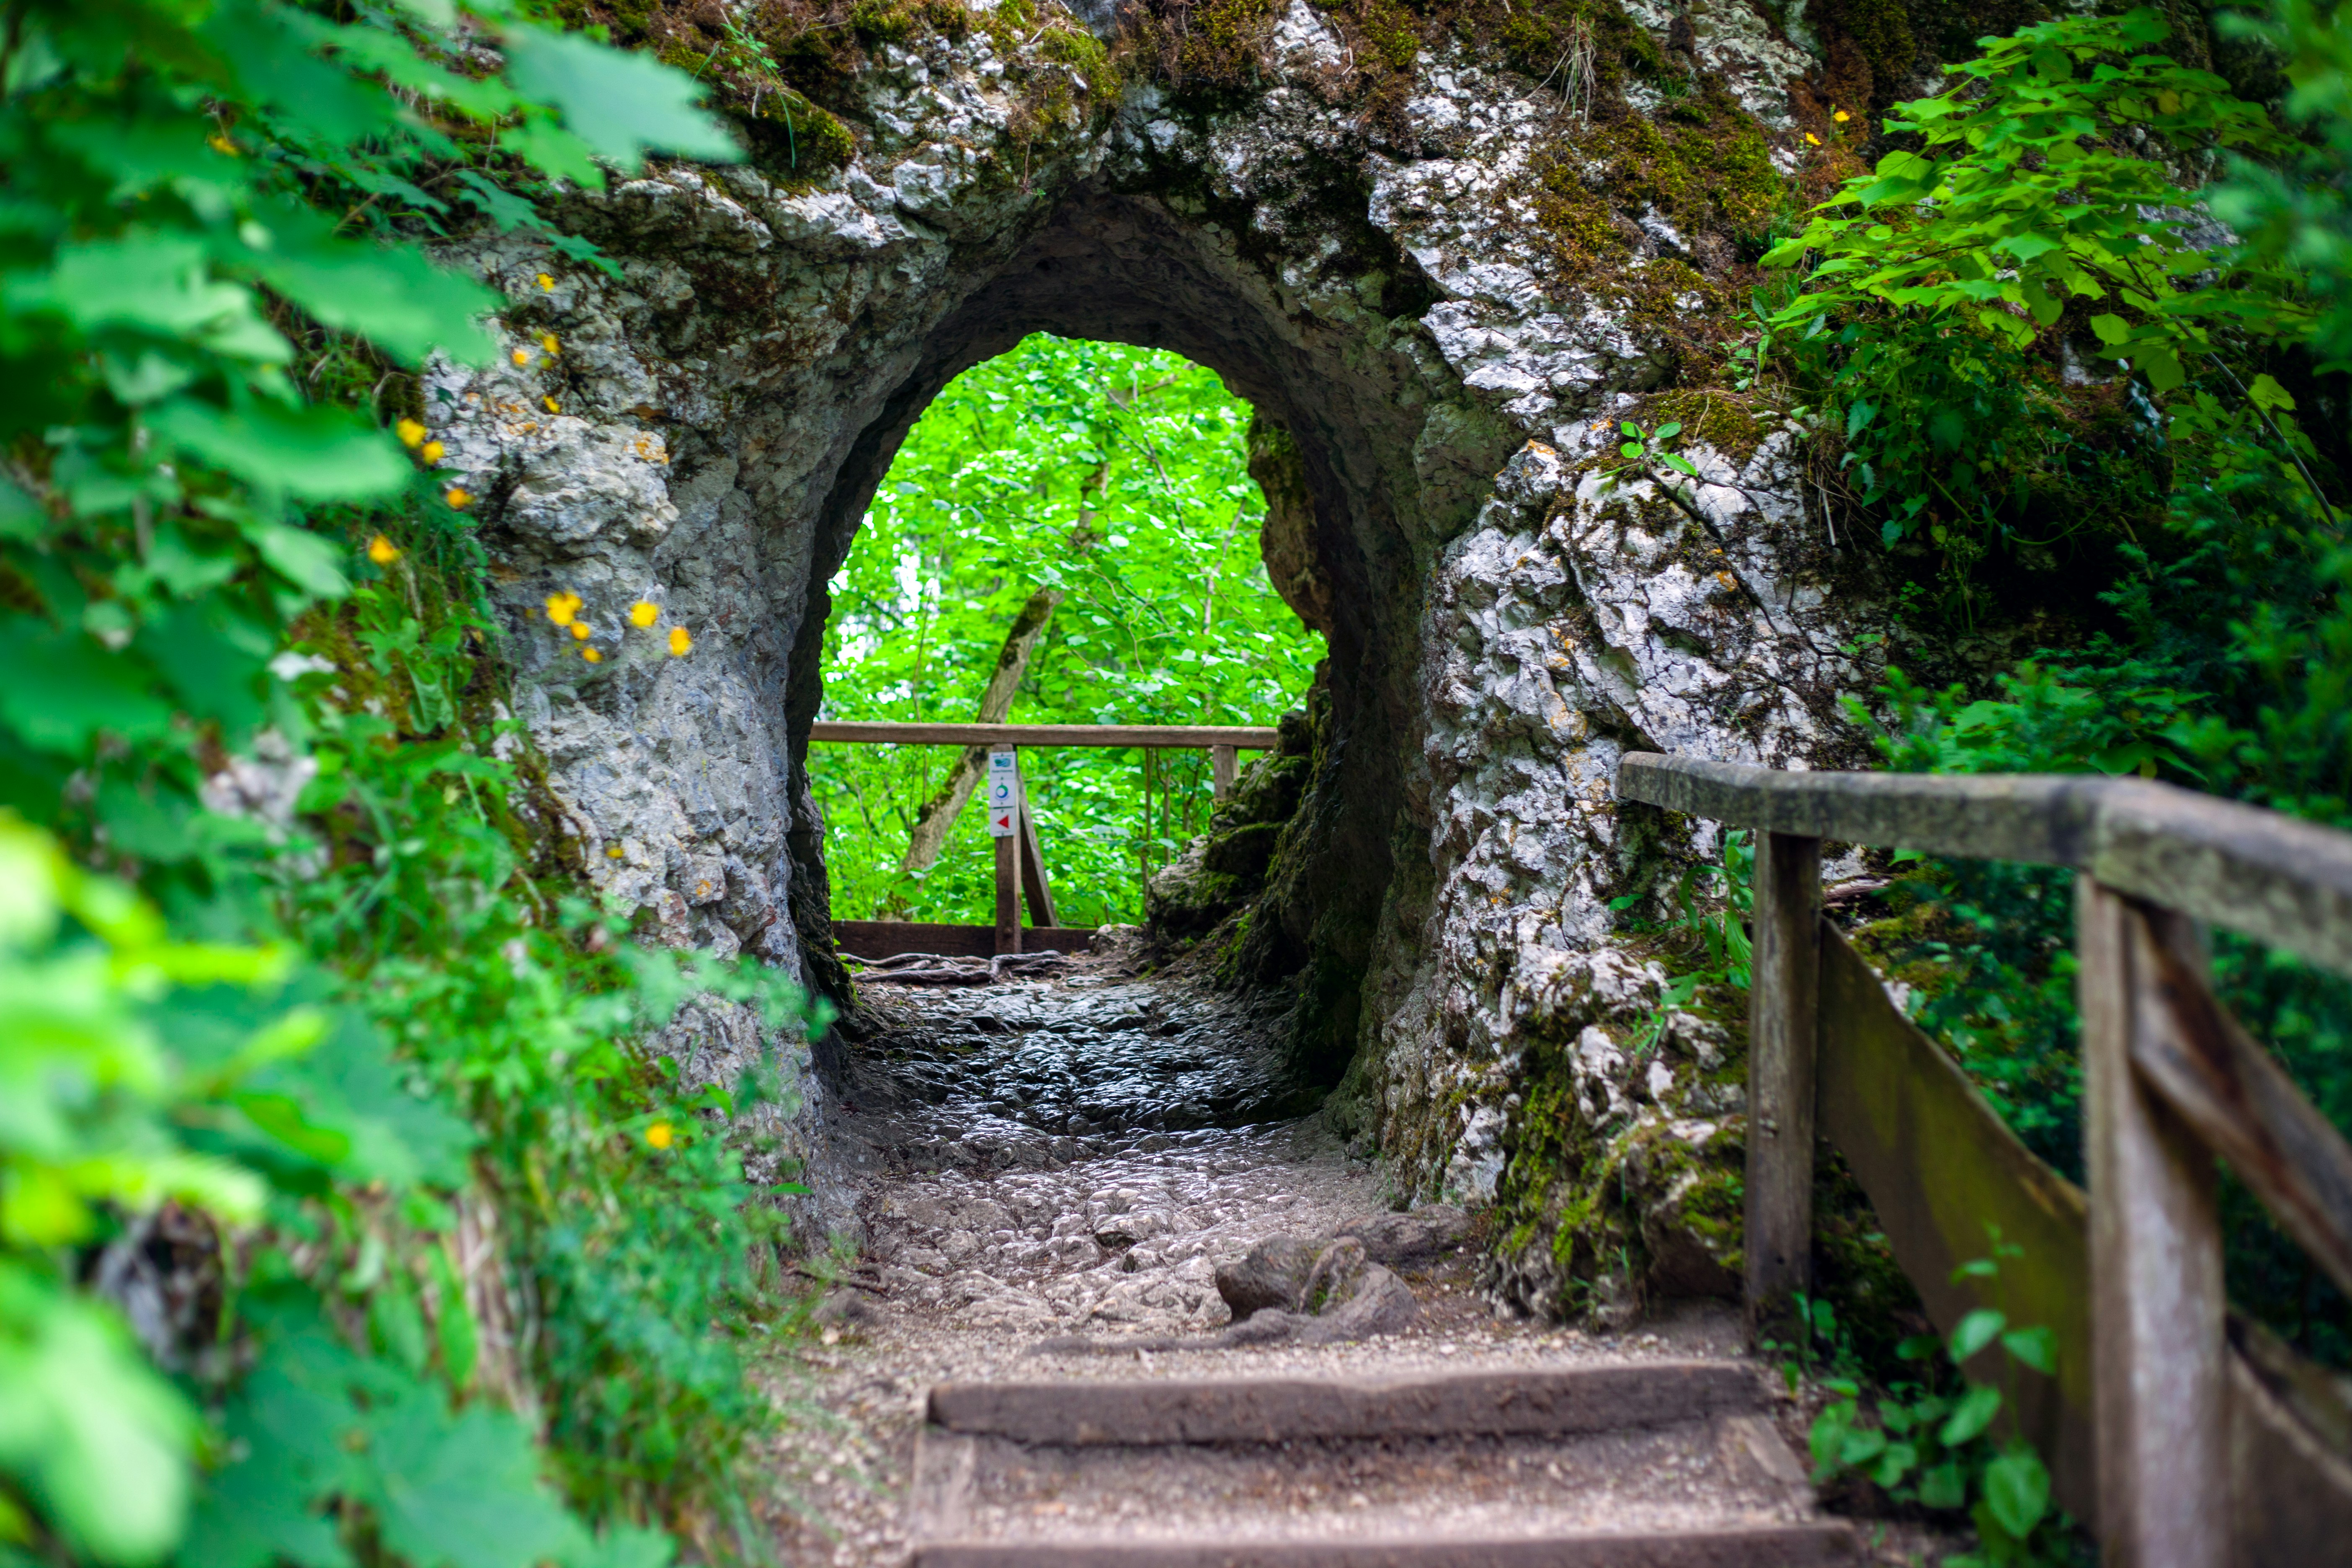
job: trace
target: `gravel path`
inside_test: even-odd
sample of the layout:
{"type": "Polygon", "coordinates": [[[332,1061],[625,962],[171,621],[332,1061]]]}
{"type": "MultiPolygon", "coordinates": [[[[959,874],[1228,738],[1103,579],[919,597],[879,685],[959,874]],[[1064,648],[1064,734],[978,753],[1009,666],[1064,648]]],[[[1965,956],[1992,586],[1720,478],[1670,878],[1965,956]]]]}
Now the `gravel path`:
{"type": "MultiPolygon", "coordinates": [[[[1120,1352],[1120,1342],[1209,1334],[1230,1321],[1213,1270],[1278,1232],[1316,1237],[1390,1206],[1377,1168],[1350,1157],[1278,1068],[1273,1021],[1202,987],[1122,975],[1108,960],[1083,959],[1055,975],[959,988],[866,984],[851,1080],[834,1133],[861,1175],[868,1244],[821,1309],[821,1336],[780,1342],[768,1371],[795,1422],[773,1457],[776,1543],[783,1563],[878,1568],[901,1562],[907,1545],[903,1505],[924,1394],[940,1381],[1405,1372],[1740,1353],[1740,1326],[1730,1309],[1704,1309],[1617,1337],[1496,1318],[1474,1286],[1474,1249],[1405,1278],[1422,1304],[1419,1322],[1402,1333],[1364,1343],[1120,1352]],[[1098,1337],[1102,1354],[1035,1353],[1041,1340],[1098,1337]]],[[[1500,1454],[1458,1504],[1473,1513],[1540,1505],[1600,1518],[1632,1506],[1626,1475],[1653,1477],[1643,1510],[1669,1519],[1675,1467],[1710,1459],[1635,1454],[1636,1443],[1612,1463],[1547,1452],[1500,1454]]],[[[1171,1476],[1171,1491],[1216,1493],[1245,1510],[1271,1502],[1267,1481],[1171,1476]]],[[[1305,1509],[1341,1482],[1329,1465],[1306,1461],[1276,1490],[1305,1509]]]]}

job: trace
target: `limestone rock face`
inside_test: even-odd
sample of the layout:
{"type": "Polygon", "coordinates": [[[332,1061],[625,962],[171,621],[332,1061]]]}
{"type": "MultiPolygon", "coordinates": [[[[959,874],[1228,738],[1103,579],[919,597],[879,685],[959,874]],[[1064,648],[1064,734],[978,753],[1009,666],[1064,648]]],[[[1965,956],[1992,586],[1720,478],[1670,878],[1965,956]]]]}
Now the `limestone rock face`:
{"type": "MultiPolygon", "coordinates": [[[[1649,1162],[1622,1184],[1627,1243],[1707,1289],[1724,1249],[1679,1218],[1737,1148],[1737,1110],[1695,1053],[1706,1021],[1656,1018],[1664,972],[1626,945],[1616,900],[1717,847],[1710,829],[1613,805],[1612,770],[1633,748],[1820,766],[1853,753],[1832,694],[1867,680],[1842,649],[1864,625],[1801,474],[1799,433],[1760,405],[1700,385],[1725,240],[1610,189],[1590,125],[1548,88],[1462,38],[1434,37],[1367,96],[1370,44],[1302,0],[1272,16],[1250,90],[1211,96],[1071,66],[981,29],[881,47],[845,90],[856,155],[813,182],[779,169],[665,166],[565,210],[618,272],[572,262],[530,231],[454,240],[450,254],[509,295],[497,363],[429,375],[426,416],[481,520],[526,720],[591,874],[656,940],[752,953],[820,987],[838,988],[808,750],[827,592],[877,484],[924,404],[954,375],[1036,331],[1166,346],[1213,368],[1287,439],[1267,547],[1289,600],[1329,634],[1309,744],[1244,791],[1281,788],[1283,822],[1252,823],[1256,893],[1241,973],[1295,989],[1294,1065],[1340,1088],[1333,1115],[1385,1157],[1399,1195],[1482,1205],[1501,1192],[1538,1089],[1581,1130],[1559,1187],[1649,1162]],[[1615,422],[1676,419],[1701,483],[1621,459],[1615,422]],[[1548,215],[1569,200],[1598,205],[1585,251],[1548,215]],[[543,604],[576,594],[585,640],[550,624],[543,604]]],[[[1709,0],[1675,16],[1635,0],[1628,15],[1701,71],[1698,103],[1785,172],[1802,155],[1788,92],[1810,58],[1742,0],[1709,0]]],[[[826,1059],[800,1063],[797,1108],[777,1111],[778,1154],[820,1190],[807,1213],[827,1224],[826,1059]]],[[[1538,1228],[1496,1280],[1504,1300],[1551,1312],[1575,1293],[1579,1251],[1538,1228]]],[[[760,1054],[756,1027],[714,1010],[666,1047],[715,1074],[760,1054]]],[[[1638,82],[1613,114],[1675,111],[1638,82]]],[[[1547,1226],[1570,1208],[1528,1183],[1547,1226]]]]}

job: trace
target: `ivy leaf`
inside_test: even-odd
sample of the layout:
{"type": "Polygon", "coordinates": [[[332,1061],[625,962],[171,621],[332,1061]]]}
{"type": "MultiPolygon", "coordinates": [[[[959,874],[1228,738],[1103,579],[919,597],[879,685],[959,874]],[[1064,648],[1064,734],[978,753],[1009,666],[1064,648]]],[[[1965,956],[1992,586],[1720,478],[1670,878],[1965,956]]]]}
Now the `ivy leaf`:
{"type": "Polygon", "coordinates": [[[2046,1375],[2055,1375],[2056,1342],[2054,1334],[2048,1327],[2037,1326],[2011,1331],[2000,1336],[2002,1344],[2017,1361],[2046,1375]]]}
{"type": "Polygon", "coordinates": [[[2006,1316],[1996,1309],[1979,1308],[1966,1314],[1955,1329],[1950,1340],[1949,1355],[1954,1365],[1963,1364],[1990,1344],[2007,1326],[2006,1316]]]}
{"type": "Polygon", "coordinates": [[[1939,1440],[1948,1447],[1957,1447],[1981,1434],[1995,1417],[2000,1408],[2002,1397],[1998,1388],[1980,1384],[1969,1390],[1938,1433],[1939,1440]]]}
{"type": "Polygon", "coordinates": [[[2273,376],[2265,373],[2255,376],[2249,389],[2249,396],[2258,408],[2273,412],[2291,412],[2296,407],[2294,398],[2273,376]]]}
{"type": "Polygon", "coordinates": [[[2050,1477],[2041,1459],[2028,1448],[2021,1447],[2006,1452],[1987,1466],[1984,1475],[1984,1499],[1987,1508],[2004,1531],[2021,1541],[2030,1535],[2047,1511],[2050,1496],[2050,1477]]]}

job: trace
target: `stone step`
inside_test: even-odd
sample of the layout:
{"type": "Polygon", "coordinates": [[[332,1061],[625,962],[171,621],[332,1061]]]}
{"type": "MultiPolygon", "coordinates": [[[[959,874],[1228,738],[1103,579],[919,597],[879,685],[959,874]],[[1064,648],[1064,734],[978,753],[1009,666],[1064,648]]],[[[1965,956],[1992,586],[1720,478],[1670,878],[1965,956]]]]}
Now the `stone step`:
{"type": "Polygon", "coordinates": [[[929,1394],[928,1419],[943,1431],[1045,1444],[1159,1445],[1416,1436],[1506,1435],[1558,1436],[1667,1425],[1765,1408],[1764,1391],[1756,1368],[1735,1361],[1662,1361],[1365,1378],[1248,1377],[1123,1381],[1066,1380],[940,1384],[929,1394]]]}
{"type": "Polygon", "coordinates": [[[919,1437],[909,1513],[912,1568],[1759,1568],[1851,1563],[1857,1546],[1848,1525],[1814,1518],[1803,1468],[1769,1421],[1761,1373],[1746,1362],[1658,1361],[1374,1377],[1181,1377],[939,1384],[929,1396],[929,1426],[919,1437]]]}
{"type": "Polygon", "coordinates": [[[1306,1541],[1215,1543],[1156,1541],[974,1542],[918,1543],[909,1558],[909,1568],[1811,1568],[1854,1563],[1856,1546],[1852,1529],[1839,1521],[1689,1531],[1674,1533],[1611,1533],[1485,1540],[1306,1541]]]}

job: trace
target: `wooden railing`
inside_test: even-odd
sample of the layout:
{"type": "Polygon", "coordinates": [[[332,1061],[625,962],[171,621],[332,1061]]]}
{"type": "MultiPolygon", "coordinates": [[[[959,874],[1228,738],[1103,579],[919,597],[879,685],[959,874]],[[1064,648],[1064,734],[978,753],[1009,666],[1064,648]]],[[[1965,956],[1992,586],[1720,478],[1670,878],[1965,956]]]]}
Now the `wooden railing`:
{"type": "Polygon", "coordinates": [[[812,725],[812,742],[978,746],[1013,756],[1017,805],[1009,830],[995,834],[995,921],[990,927],[895,921],[832,921],[837,950],[856,957],[882,958],[909,952],[978,956],[1019,952],[1024,945],[1024,905],[1030,915],[1024,939],[1033,951],[1086,945],[1092,929],[1060,926],[1038,837],[1017,773],[1017,751],[1021,747],[1075,746],[1135,749],[1205,749],[1211,753],[1213,797],[1223,802],[1236,781],[1238,751],[1276,749],[1279,731],[1274,727],[1223,726],[1045,725],[820,721],[812,725]]]}
{"type": "Polygon", "coordinates": [[[1638,752],[1622,759],[1618,796],[1756,831],[1744,1281],[1753,1322],[1770,1322],[1810,1283],[1815,1133],[1828,1137],[1870,1196],[1883,1231],[1941,1328],[1981,1304],[2053,1329],[2061,1349],[2055,1381],[1987,1354],[1969,1371],[2004,1383],[2017,1424],[2049,1455],[2060,1500],[2095,1525],[2108,1565],[2219,1568],[2227,1563],[2352,1562],[2352,1463],[2317,1421],[2233,1346],[2223,1287],[2217,1154],[2336,1282],[2352,1293],[2352,1149],[2230,1016],[2208,986],[2200,921],[2226,927],[2352,975],[2352,836],[2147,781],[2061,776],[1972,777],[1793,772],[1638,752]],[[2023,1150],[1944,1053],[1916,1031],[1821,910],[1822,840],[2074,868],[2088,1198],[2023,1150]],[[2024,1254],[1992,1280],[1954,1278],[1954,1266],[1983,1251],[1988,1223],[2024,1254]]]}

